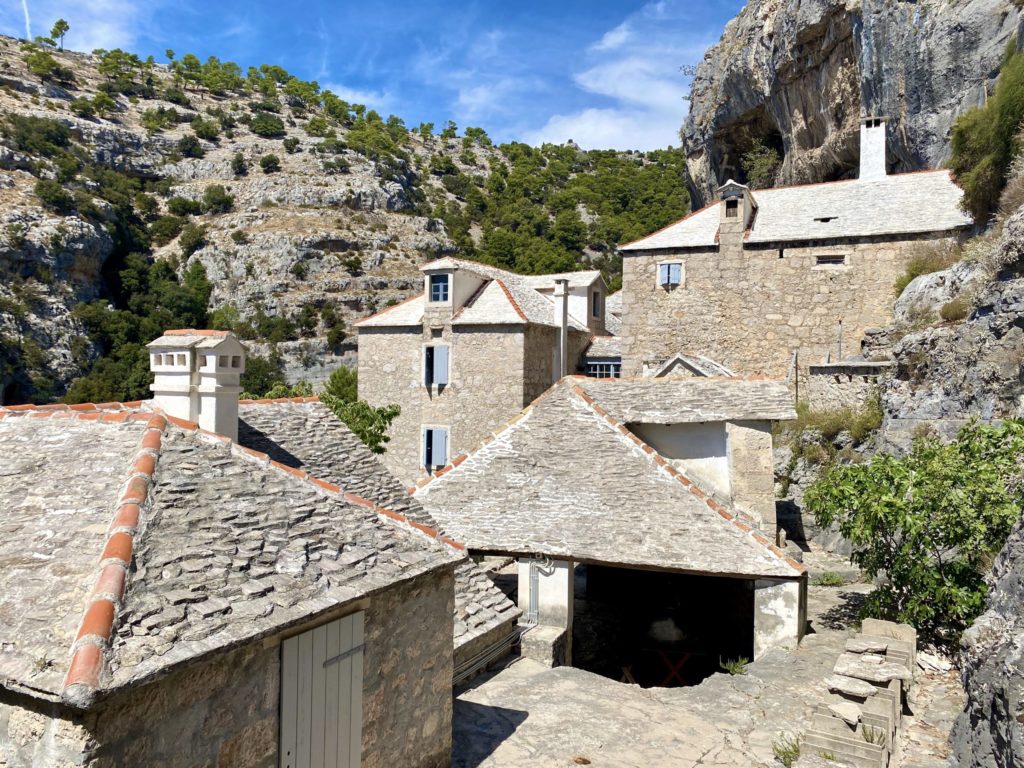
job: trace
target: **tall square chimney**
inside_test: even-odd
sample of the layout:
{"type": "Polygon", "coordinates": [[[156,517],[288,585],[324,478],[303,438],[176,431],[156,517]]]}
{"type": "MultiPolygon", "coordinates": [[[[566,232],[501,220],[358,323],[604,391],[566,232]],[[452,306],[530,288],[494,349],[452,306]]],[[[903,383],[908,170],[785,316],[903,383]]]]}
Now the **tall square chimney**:
{"type": "Polygon", "coordinates": [[[875,117],[870,117],[861,119],[860,138],[860,157],[859,180],[874,180],[883,178],[887,175],[886,152],[886,123],[883,118],[875,117]]]}

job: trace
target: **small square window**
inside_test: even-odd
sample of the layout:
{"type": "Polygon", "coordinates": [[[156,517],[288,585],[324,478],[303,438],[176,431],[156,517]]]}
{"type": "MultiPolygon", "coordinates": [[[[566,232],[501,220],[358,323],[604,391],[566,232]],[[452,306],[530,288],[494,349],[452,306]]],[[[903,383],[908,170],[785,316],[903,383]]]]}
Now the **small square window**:
{"type": "Polygon", "coordinates": [[[240,356],[231,356],[231,368],[241,368],[241,360],[240,356]]]}
{"type": "Polygon", "coordinates": [[[726,218],[738,218],[738,200],[734,199],[730,199],[726,201],[726,218]]]}
{"type": "Polygon", "coordinates": [[[682,262],[668,262],[659,264],[658,279],[658,284],[663,287],[668,288],[680,285],[682,281],[682,262]]]}
{"type": "Polygon", "coordinates": [[[177,354],[177,364],[181,366],[187,365],[186,358],[186,354],[177,354]]]}
{"type": "Polygon", "coordinates": [[[225,368],[229,367],[228,356],[224,355],[220,355],[218,359],[218,367],[225,368]]]}
{"type": "Polygon", "coordinates": [[[449,275],[445,274],[439,275],[431,275],[429,279],[430,291],[429,302],[447,302],[449,299],[449,275]]]}

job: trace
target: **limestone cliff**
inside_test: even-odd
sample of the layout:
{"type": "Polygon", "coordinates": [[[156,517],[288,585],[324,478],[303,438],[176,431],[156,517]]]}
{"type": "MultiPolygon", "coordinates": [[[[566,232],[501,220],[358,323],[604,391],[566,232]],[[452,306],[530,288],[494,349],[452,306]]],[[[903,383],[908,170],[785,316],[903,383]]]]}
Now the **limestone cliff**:
{"type": "Polygon", "coordinates": [[[1021,11],[1009,0],[750,0],[698,66],[691,90],[689,114],[680,132],[686,150],[694,207],[728,177],[743,177],[739,160],[756,138],[779,151],[781,162],[774,181],[779,185],[840,179],[856,171],[859,155],[859,119],[863,114],[888,118],[888,152],[893,172],[940,166],[948,157],[950,128],[957,114],[983,102],[996,74],[1005,47],[1016,31],[1021,11]]]}

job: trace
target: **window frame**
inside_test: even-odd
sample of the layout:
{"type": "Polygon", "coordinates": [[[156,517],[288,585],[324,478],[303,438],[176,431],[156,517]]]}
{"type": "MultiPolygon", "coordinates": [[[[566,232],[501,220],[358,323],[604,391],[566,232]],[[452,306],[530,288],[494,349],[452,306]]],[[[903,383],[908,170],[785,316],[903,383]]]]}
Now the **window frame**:
{"type": "Polygon", "coordinates": [[[739,218],[739,198],[726,198],[725,214],[726,218],[739,218]]]}
{"type": "Polygon", "coordinates": [[[594,361],[587,360],[585,366],[585,376],[598,379],[615,378],[621,378],[621,360],[599,359],[594,361]]]}
{"type": "Polygon", "coordinates": [[[814,267],[829,269],[841,267],[848,267],[847,254],[814,254],[814,267]]]}
{"type": "Polygon", "coordinates": [[[427,297],[428,303],[435,304],[445,304],[450,302],[451,292],[451,275],[448,273],[439,273],[427,275],[427,297]],[[435,298],[435,288],[441,288],[443,285],[443,298],[435,298]]]}
{"type": "Polygon", "coordinates": [[[600,290],[595,290],[592,292],[591,303],[591,314],[593,318],[598,319],[602,316],[602,295],[600,290]]]}
{"type": "Polygon", "coordinates": [[[421,379],[423,386],[429,389],[435,386],[439,388],[449,385],[451,378],[451,349],[449,344],[423,344],[422,373],[421,379]],[[441,376],[438,375],[440,363],[443,359],[443,371],[441,376]],[[437,350],[444,350],[443,354],[438,355],[437,350]]]}
{"type": "Polygon", "coordinates": [[[685,279],[685,272],[682,260],[658,261],[657,286],[670,290],[684,285],[685,279]],[[675,282],[672,279],[672,272],[673,266],[677,270],[675,282]],[[662,278],[664,268],[665,271],[665,279],[662,278]]]}
{"type": "Polygon", "coordinates": [[[449,426],[427,425],[422,428],[421,435],[421,464],[429,473],[448,464],[450,453],[450,430],[449,426]],[[444,434],[444,451],[443,462],[437,463],[434,454],[435,439],[434,432],[440,432],[444,434]]]}

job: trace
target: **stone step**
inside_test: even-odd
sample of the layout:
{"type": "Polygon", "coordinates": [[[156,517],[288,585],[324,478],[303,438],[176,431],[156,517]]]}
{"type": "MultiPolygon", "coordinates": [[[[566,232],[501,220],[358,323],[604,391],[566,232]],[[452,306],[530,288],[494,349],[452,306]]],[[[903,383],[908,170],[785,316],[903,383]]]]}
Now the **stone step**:
{"type": "MultiPolygon", "coordinates": [[[[894,731],[894,726],[890,703],[882,699],[870,699],[860,705],[860,722],[869,727],[875,728],[880,732],[886,734],[886,746],[891,748],[894,731]]],[[[834,704],[848,700],[838,695],[834,695],[816,707],[815,714],[820,714],[826,716],[835,716],[836,712],[828,706],[834,704]]]]}
{"type": "Polygon", "coordinates": [[[821,755],[831,755],[838,759],[848,762],[860,768],[885,768],[888,763],[889,753],[887,749],[879,745],[870,744],[860,739],[852,739],[812,729],[804,734],[802,741],[804,747],[821,755]]]}

